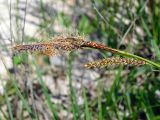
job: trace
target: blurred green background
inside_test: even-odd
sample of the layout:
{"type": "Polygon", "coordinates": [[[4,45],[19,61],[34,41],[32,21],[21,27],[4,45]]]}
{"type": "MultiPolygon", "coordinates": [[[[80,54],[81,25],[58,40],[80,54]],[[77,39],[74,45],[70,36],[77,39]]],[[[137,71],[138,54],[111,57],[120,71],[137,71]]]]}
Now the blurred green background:
{"type": "Polygon", "coordinates": [[[85,36],[88,41],[96,41],[110,47],[138,55],[153,61],[160,63],[160,0],[82,0],[9,0],[7,1],[3,0],[0,3],[0,87],[0,120],[28,120],[32,119],[37,120],[48,120],[52,119],[61,120],[134,120],[160,120],[160,70],[151,67],[146,65],[139,67],[129,66],[125,66],[91,69],[84,68],[81,64],[86,62],[108,57],[113,56],[111,53],[90,49],[73,51],[65,55],[60,55],[51,57],[43,56],[39,56],[28,54],[23,54],[15,56],[9,48],[16,44],[24,44],[48,40],[60,34],[68,34],[85,36]]]}

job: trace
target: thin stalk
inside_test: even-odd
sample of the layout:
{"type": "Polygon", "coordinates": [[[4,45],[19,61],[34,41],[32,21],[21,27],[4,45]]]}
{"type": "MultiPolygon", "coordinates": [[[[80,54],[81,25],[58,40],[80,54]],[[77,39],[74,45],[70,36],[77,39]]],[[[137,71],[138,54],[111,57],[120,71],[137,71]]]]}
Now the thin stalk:
{"type": "Polygon", "coordinates": [[[30,108],[28,103],[25,99],[18,87],[17,83],[16,82],[13,78],[13,77],[8,70],[3,58],[1,58],[2,61],[4,66],[7,71],[8,75],[14,86],[16,90],[17,95],[19,96],[23,103],[25,107],[29,113],[33,113],[32,112],[31,108],[30,108]]]}
{"type": "Polygon", "coordinates": [[[158,68],[160,68],[160,64],[156,63],[144,58],[130,53],[118,50],[118,52],[117,53],[125,56],[130,57],[144,61],[149,64],[154,66],[158,68]]]}
{"type": "Polygon", "coordinates": [[[51,100],[51,98],[48,92],[47,87],[42,77],[42,74],[38,65],[36,63],[34,58],[33,61],[33,66],[34,64],[36,68],[36,72],[39,79],[38,79],[40,84],[42,87],[43,92],[45,96],[47,103],[47,104],[49,108],[52,113],[52,118],[53,120],[57,120],[58,118],[58,116],[55,110],[55,107],[51,100]]]}

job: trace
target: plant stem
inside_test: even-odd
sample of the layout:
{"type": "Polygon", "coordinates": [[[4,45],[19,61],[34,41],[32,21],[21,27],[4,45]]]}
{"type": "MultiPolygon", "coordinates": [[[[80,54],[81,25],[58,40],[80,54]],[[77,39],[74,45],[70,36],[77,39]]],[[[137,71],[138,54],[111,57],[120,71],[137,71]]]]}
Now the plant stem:
{"type": "Polygon", "coordinates": [[[149,64],[154,66],[160,69],[160,64],[154,62],[139,56],[126,52],[118,50],[117,53],[118,54],[124,55],[125,56],[130,57],[144,61],[149,64]]]}
{"type": "Polygon", "coordinates": [[[115,54],[119,54],[120,55],[129,57],[144,61],[149,64],[154,66],[160,69],[160,64],[156,63],[144,58],[130,53],[115,49],[108,47],[102,44],[97,43],[95,42],[88,41],[84,42],[81,46],[82,47],[86,47],[93,48],[101,50],[104,50],[115,54]]]}

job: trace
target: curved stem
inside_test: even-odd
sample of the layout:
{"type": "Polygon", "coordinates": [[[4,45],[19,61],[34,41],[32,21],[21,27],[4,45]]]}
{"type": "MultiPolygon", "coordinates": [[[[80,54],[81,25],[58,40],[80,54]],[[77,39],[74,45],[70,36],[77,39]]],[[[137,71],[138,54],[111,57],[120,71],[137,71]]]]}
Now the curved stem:
{"type": "Polygon", "coordinates": [[[160,69],[160,64],[156,63],[144,58],[130,53],[115,49],[108,47],[102,44],[97,43],[95,42],[88,41],[84,42],[81,46],[82,47],[86,47],[93,48],[101,50],[104,50],[112,53],[121,55],[133,58],[144,61],[149,64],[154,66],[160,69]]]}

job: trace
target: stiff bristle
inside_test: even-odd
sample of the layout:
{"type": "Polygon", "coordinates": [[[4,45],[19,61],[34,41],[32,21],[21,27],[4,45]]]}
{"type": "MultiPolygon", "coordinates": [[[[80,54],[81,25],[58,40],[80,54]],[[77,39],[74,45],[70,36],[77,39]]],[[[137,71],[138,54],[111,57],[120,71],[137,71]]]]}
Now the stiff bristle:
{"type": "Polygon", "coordinates": [[[96,60],[98,61],[91,62],[84,64],[84,67],[91,68],[95,68],[102,67],[100,68],[108,66],[121,65],[121,64],[126,65],[131,65],[138,66],[146,64],[146,62],[141,60],[137,60],[132,58],[124,58],[114,57],[110,57],[112,58],[107,58],[100,60],[96,60]]]}

